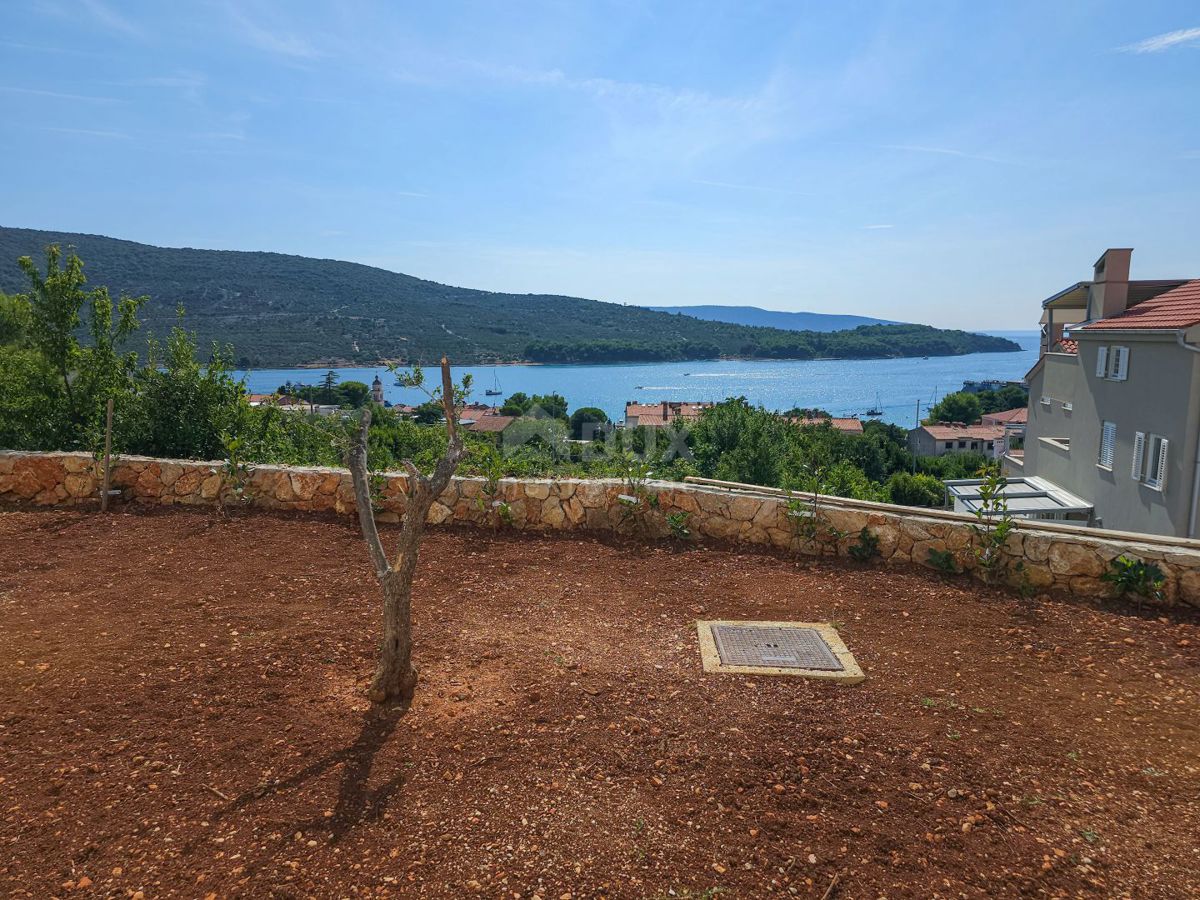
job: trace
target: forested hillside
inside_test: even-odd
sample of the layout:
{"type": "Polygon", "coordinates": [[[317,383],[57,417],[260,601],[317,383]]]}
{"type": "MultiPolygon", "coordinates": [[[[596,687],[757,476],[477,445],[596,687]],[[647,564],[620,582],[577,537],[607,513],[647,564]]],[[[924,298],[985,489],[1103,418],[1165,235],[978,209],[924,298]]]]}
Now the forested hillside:
{"type": "Polygon", "coordinates": [[[819,313],[800,311],[793,312],[770,310],[752,306],[695,305],[691,306],[651,306],[650,309],[676,314],[682,314],[709,321],[802,331],[827,332],[852,329],[865,325],[896,324],[895,320],[887,320],[858,315],[819,313]]]}
{"type": "Polygon", "coordinates": [[[377,363],[381,360],[428,363],[446,353],[459,363],[499,361],[593,362],[694,359],[737,356],[775,358],[931,356],[1020,349],[1005,339],[919,326],[873,326],[832,333],[792,331],[713,322],[636,307],[565,296],[504,294],[449,286],[361,264],[272,253],[162,248],[95,235],[0,227],[0,291],[19,292],[28,286],[15,261],[25,254],[39,260],[47,243],[71,246],[84,261],[89,284],[152,298],[142,309],[143,333],[165,338],[181,303],[187,310],[186,324],[203,347],[212,341],[234,345],[237,365],[256,367],[377,363]]]}

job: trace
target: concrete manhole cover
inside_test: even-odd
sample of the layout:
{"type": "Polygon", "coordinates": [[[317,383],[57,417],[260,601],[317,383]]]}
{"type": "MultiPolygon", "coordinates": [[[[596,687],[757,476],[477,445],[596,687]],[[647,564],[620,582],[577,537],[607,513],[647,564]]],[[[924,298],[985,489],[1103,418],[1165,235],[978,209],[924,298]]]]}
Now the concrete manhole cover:
{"type": "Polygon", "coordinates": [[[725,672],[770,675],[793,675],[852,683],[864,681],[863,673],[833,626],[821,623],[700,621],[698,627],[703,668],[707,672],[725,672]]]}
{"type": "Polygon", "coordinates": [[[711,628],[722,665],[751,666],[766,666],[840,671],[844,668],[818,633],[813,628],[789,628],[774,626],[714,624],[711,628]]]}

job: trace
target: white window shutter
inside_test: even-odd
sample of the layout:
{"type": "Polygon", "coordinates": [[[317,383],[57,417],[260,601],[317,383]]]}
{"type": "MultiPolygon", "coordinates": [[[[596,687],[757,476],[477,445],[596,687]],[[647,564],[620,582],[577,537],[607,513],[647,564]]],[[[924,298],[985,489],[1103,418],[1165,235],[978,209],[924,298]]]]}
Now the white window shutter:
{"type": "Polygon", "coordinates": [[[1132,476],[1133,480],[1140,480],[1142,476],[1144,459],[1145,441],[1146,435],[1142,432],[1136,432],[1133,445],[1132,476]]]}
{"type": "Polygon", "coordinates": [[[1108,468],[1112,467],[1115,451],[1116,429],[1116,424],[1109,422],[1102,423],[1102,431],[1098,461],[1100,465],[1108,468]]]}
{"type": "Polygon", "coordinates": [[[1165,482],[1167,469],[1168,451],[1168,440],[1164,438],[1160,441],[1158,467],[1158,476],[1156,486],[1160,491],[1165,489],[1165,482]]]}
{"type": "Polygon", "coordinates": [[[1129,346],[1119,346],[1112,348],[1115,353],[1114,369],[1113,378],[1119,381],[1123,381],[1127,379],[1128,370],[1129,350],[1129,346]]]}
{"type": "Polygon", "coordinates": [[[1097,353],[1096,376],[1101,378],[1105,376],[1107,372],[1108,358],[1108,346],[1099,346],[1097,353]]]}

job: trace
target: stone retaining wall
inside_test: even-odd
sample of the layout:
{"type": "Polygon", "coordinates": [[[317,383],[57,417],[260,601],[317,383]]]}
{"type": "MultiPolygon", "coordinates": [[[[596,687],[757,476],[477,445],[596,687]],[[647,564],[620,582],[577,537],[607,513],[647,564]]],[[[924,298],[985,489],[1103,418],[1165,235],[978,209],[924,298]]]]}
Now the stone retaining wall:
{"type": "MultiPolygon", "coordinates": [[[[877,538],[880,559],[929,566],[931,550],[953,552],[960,567],[971,568],[972,518],[943,512],[926,514],[911,508],[830,498],[821,500],[820,518],[845,536],[810,540],[783,496],[672,482],[650,482],[632,495],[626,483],[615,480],[545,479],[503,479],[490,494],[482,478],[457,478],[429,511],[431,524],[455,521],[528,530],[604,530],[661,538],[671,536],[668,516],[680,513],[694,540],[714,539],[813,554],[846,554],[864,526],[877,538]]],[[[1156,562],[1167,575],[1166,602],[1200,607],[1200,547],[1165,543],[1162,538],[1128,536],[1021,525],[1005,548],[1013,562],[1021,562],[1022,577],[1033,590],[1055,589],[1090,598],[1106,595],[1110,587],[1098,578],[1121,553],[1156,562]]],[[[221,463],[125,457],[113,461],[112,485],[124,503],[163,505],[209,505],[241,503],[231,498],[230,481],[221,463]]],[[[79,453],[21,453],[0,451],[0,502],[65,505],[97,503],[100,468],[90,455],[79,453]]],[[[350,475],[344,469],[252,466],[246,484],[249,507],[349,515],[355,507],[350,475]]],[[[380,522],[398,522],[406,505],[407,477],[401,473],[384,475],[378,501],[380,522]]]]}

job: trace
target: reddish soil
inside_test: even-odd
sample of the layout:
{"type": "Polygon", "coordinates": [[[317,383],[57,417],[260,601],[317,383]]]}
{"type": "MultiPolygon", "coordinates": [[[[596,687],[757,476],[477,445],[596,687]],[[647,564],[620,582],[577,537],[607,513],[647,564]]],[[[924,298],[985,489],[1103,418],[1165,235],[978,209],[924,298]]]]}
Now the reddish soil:
{"type": "Polygon", "coordinates": [[[109,515],[19,511],[0,514],[0,891],[13,897],[88,896],[465,897],[729,897],[1200,896],[1200,628],[1193,622],[1046,600],[1035,607],[971,582],[909,571],[718,550],[683,550],[573,538],[438,530],[427,541],[415,594],[420,692],[408,716],[371,714],[360,695],[372,666],[377,597],[362,542],[349,523],[256,516],[228,521],[185,511],[109,515]],[[698,618],[833,620],[869,677],[859,686],[701,673],[694,622],[698,618]]]}

